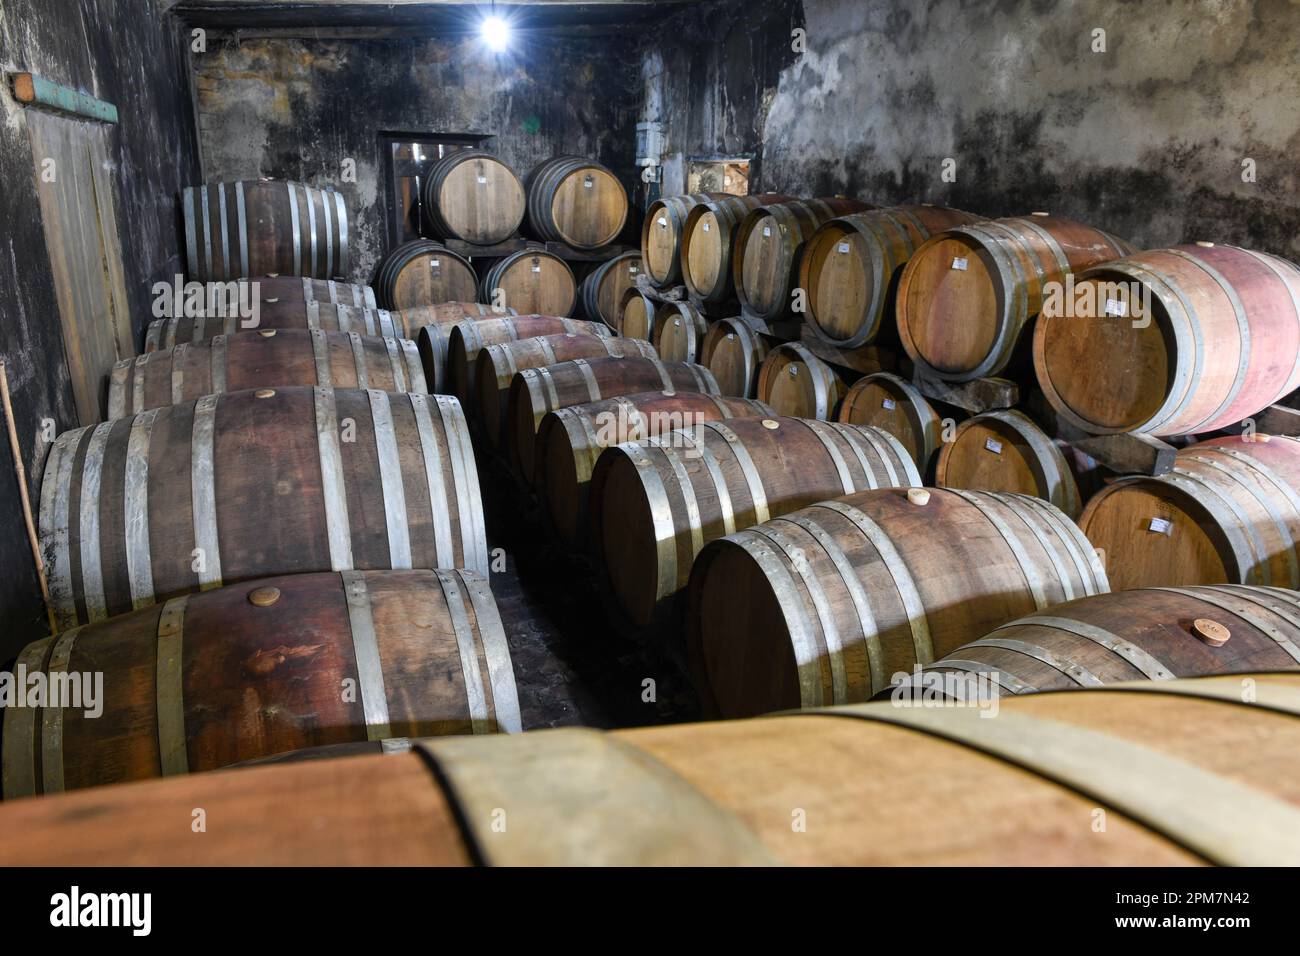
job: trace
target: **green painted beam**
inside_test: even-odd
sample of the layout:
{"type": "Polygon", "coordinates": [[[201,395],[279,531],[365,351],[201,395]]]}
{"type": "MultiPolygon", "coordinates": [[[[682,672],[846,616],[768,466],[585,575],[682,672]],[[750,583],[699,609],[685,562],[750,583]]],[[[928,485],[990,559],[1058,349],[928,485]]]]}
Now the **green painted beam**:
{"type": "Polygon", "coordinates": [[[25,104],[50,109],[101,122],[116,124],[119,120],[116,106],[79,91],[60,85],[30,73],[17,73],[11,76],[15,98],[25,104]]]}

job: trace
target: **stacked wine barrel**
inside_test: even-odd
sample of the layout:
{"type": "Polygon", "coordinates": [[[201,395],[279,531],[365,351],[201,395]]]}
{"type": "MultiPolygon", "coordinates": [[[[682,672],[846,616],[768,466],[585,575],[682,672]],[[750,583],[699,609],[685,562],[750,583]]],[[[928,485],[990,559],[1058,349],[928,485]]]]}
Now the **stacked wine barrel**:
{"type": "Polygon", "coordinates": [[[577,249],[594,249],[613,243],[622,231],[628,216],[628,199],[623,185],[609,169],[595,161],[573,156],[560,156],[542,163],[532,169],[526,178],[528,220],[535,238],[563,243],[577,249]]]}
{"type": "Polygon", "coordinates": [[[477,277],[468,260],[450,250],[442,243],[425,239],[416,239],[398,246],[381,262],[376,275],[375,287],[380,302],[386,309],[399,310],[454,301],[474,301],[478,294],[477,277]]]}
{"type": "Polygon", "coordinates": [[[515,235],[525,215],[525,197],[523,187],[514,171],[501,159],[483,150],[465,149],[450,153],[430,166],[423,182],[422,207],[432,235],[445,239],[459,239],[475,245],[494,245],[515,235]]]}

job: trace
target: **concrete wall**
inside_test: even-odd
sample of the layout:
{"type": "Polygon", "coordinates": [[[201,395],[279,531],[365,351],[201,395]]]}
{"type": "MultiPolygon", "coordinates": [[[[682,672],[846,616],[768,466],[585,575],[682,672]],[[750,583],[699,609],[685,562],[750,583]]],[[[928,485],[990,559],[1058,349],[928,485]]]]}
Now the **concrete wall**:
{"type": "Polygon", "coordinates": [[[1237,243],[1300,259],[1300,111],[1300,7],[1292,0],[985,0],[723,0],[664,24],[646,44],[642,58],[643,119],[660,119],[667,130],[664,193],[684,190],[686,158],[696,155],[754,153],[753,189],[814,196],[841,193],[884,202],[932,201],[996,217],[1046,209],[1102,226],[1148,247],[1198,238],[1237,243]],[[806,53],[792,50],[792,29],[806,29],[806,53]],[[944,159],[956,160],[956,183],[940,179],[944,159]],[[1243,182],[1243,159],[1255,161],[1256,182],[1243,182]],[[1105,30],[1106,52],[1092,52],[1095,29],[1105,30]]]}
{"type": "Polygon", "coordinates": [[[331,40],[280,38],[218,41],[194,59],[205,176],[210,181],[271,176],[340,187],[353,215],[351,278],[368,282],[385,251],[384,168],[380,163],[378,136],[381,131],[488,134],[497,137],[490,146],[522,175],[533,165],[562,152],[597,157],[631,185],[636,99],[633,42],[618,37],[582,38],[520,33],[510,53],[492,56],[473,37],[437,39],[407,37],[331,40]],[[344,159],[356,161],[357,182],[339,182],[344,159]]]}
{"type": "MultiPolygon", "coordinates": [[[[116,104],[122,121],[112,135],[114,196],[127,287],[138,335],[149,317],[150,284],[178,272],[181,245],[176,216],[176,198],[182,184],[197,176],[196,150],[181,36],[176,22],[140,0],[5,0],[0,7],[0,71],[28,71],[116,104]]],[[[24,110],[13,100],[7,80],[0,98],[0,354],[6,363],[21,446],[35,507],[47,445],[41,436],[41,420],[52,419],[58,431],[76,424],[24,110]]],[[[44,612],[23,523],[8,441],[0,438],[0,613],[0,665],[44,630],[44,612]]]]}

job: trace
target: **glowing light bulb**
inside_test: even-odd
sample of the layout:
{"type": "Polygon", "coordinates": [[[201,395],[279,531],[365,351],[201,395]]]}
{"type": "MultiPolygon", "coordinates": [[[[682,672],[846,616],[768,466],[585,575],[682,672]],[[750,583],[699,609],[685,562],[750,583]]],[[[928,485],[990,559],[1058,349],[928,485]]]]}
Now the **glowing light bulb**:
{"type": "Polygon", "coordinates": [[[509,23],[501,17],[496,15],[489,15],[480,23],[480,34],[487,47],[495,52],[502,52],[509,46],[511,30],[509,23]]]}

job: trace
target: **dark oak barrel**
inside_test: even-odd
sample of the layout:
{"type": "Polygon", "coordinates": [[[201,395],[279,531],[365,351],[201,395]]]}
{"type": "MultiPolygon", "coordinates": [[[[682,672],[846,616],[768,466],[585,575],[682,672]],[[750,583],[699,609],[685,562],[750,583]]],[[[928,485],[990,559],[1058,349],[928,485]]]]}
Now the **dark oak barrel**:
{"type": "Polygon", "coordinates": [[[512,382],[521,371],[582,359],[601,357],[656,357],[651,344],[639,340],[590,334],[561,333],[490,345],[479,352],[475,368],[476,401],[471,405],[472,415],[493,447],[508,443],[505,436],[507,425],[508,396],[512,382]]]}
{"type": "Polygon", "coordinates": [[[1238,424],[1300,387],[1300,268],[1279,257],[1231,246],[1199,243],[1143,252],[1090,269],[1078,278],[1070,312],[1053,317],[1046,309],[1033,334],[1035,370],[1044,395],[1064,418],[1085,431],[1097,433],[1136,431],[1163,436],[1206,433],[1238,424]]]}
{"type": "Polygon", "coordinates": [[[794,417],[833,420],[848,389],[844,372],[830,365],[815,355],[802,343],[788,342],[777,346],[770,351],[759,369],[756,390],[757,397],[772,406],[780,414],[794,417]]]}
{"type": "Polygon", "coordinates": [[[617,330],[623,297],[627,290],[635,285],[636,278],[642,270],[642,259],[639,252],[627,252],[604,261],[591,270],[581,283],[579,293],[584,317],[589,320],[603,323],[612,329],[617,330]]]}
{"type": "Polygon", "coordinates": [[[328,332],[354,332],[361,335],[400,338],[408,337],[404,313],[313,301],[285,301],[262,305],[255,316],[245,317],[233,313],[224,316],[202,315],[160,319],[150,322],[146,331],[145,352],[153,352],[186,344],[203,344],[219,336],[231,336],[237,333],[273,330],[322,330],[328,332]]]}
{"type": "Polygon", "coordinates": [[[338,281],[275,275],[264,275],[220,281],[194,282],[186,284],[181,290],[180,308],[176,308],[175,289],[172,296],[171,309],[161,315],[182,314],[226,315],[242,302],[257,301],[265,308],[276,303],[307,302],[313,301],[373,309],[377,307],[374,289],[369,286],[338,281]]]}
{"type": "MultiPolygon", "coordinates": [[[[1082,598],[1009,622],[954,650],[903,683],[923,687],[928,673],[983,676],[985,693],[1016,694],[1095,687],[1126,681],[1166,681],[1178,677],[1300,669],[1300,596],[1289,589],[1220,585],[1171,589],[1134,589],[1082,598]]],[[[958,694],[972,687],[968,679],[958,694]]]]}
{"type": "Polygon", "coordinates": [[[546,413],[537,430],[534,484],[547,508],[554,528],[569,544],[579,544],[585,539],[588,484],[596,461],[605,448],[627,441],[640,441],[679,428],[693,428],[707,421],[759,416],[773,417],[773,411],[761,402],[739,398],[726,398],[703,392],[681,391],[653,391],[569,406],[546,413]]]}
{"type": "Polygon", "coordinates": [[[893,675],[929,663],[995,626],[1065,601],[1109,590],[1104,570],[1078,528],[1049,503],[1028,496],[933,489],[863,491],[824,501],[715,541],[699,552],[689,584],[686,642],[705,711],[733,718],[779,710],[863,701],[888,687],[893,675]]]}
{"type": "Polygon", "coordinates": [[[725,318],[712,323],[702,342],[700,362],[714,374],[724,394],[751,398],[756,394],[759,370],[771,349],[778,344],[776,340],[755,331],[739,318],[725,318]]]}
{"type": "Polygon", "coordinates": [[[732,277],[737,297],[744,309],[767,320],[781,320],[794,315],[792,293],[798,285],[800,260],[807,242],[822,224],[833,218],[873,208],[871,204],[841,197],[778,202],[757,206],[749,212],[737,227],[733,242],[734,253],[731,259],[732,277]]]}
{"type": "Polygon", "coordinates": [[[638,288],[634,286],[625,290],[621,298],[616,322],[614,328],[621,335],[646,341],[653,341],[659,307],[660,303],[638,288]]]}
{"type": "Polygon", "coordinates": [[[573,156],[560,156],[543,162],[530,171],[525,181],[529,224],[536,238],[568,244],[577,249],[597,248],[614,242],[622,231],[628,217],[628,200],[626,191],[616,176],[606,167],[595,161],[573,156]]]}
{"type": "Polygon", "coordinates": [[[422,189],[423,210],[433,235],[446,239],[457,238],[477,245],[490,245],[504,241],[517,233],[525,212],[525,197],[522,184],[513,170],[500,158],[482,150],[462,149],[448,154],[427,168],[422,189]]]}
{"type": "Polygon", "coordinates": [[[1035,496],[1051,502],[1072,519],[1078,518],[1083,506],[1082,496],[1071,462],[1062,451],[1063,444],[1051,438],[1023,413],[1010,409],[1001,409],[973,416],[958,425],[951,439],[943,443],[936,467],[935,484],[940,487],[985,491],[1012,492],[1035,496]]]}
{"type": "Polygon", "coordinates": [[[40,540],[49,575],[52,606],[61,627],[95,622],[179,595],[274,574],[352,569],[465,568],[487,574],[486,542],[476,466],[465,419],[455,398],[368,390],[286,387],[215,395],[60,434],[48,455],[41,489],[40,540]]]}
{"type": "Polygon", "coordinates": [[[696,362],[700,360],[704,338],[708,330],[708,322],[692,303],[679,301],[658,304],[653,340],[656,350],[664,361],[696,362]]]}
{"type": "Polygon", "coordinates": [[[663,289],[679,284],[682,276],[680,249],[685,221],[692,208],[698,203],[723,199],[727,193],[702,193],[659,198],[650,204],[643,221],[641,237],[641,255],[644,269],[655,288],[663,289]]]}
{"type": "Polygon", "coordinates": [[[983,218],[958,210],[924,204],[898,206],[864,211],[825,221],[808,241],[799,265],[799,285],[807,295],[807,320],[826,341],[846,347],[855,347],[873,342],[882,329],[892,327],[897,281],[905,264],[919,245],[936,232],[979,221],[983,218]]]}
{"type": "Polygon", "coordinates": [[[1111,685],[1085,693],[1050,693],[1006,697],[992,721],[982,707],[930,707],[872,703],[744,721],[683,724],[608,732],[577,728],[419,742],[397,753],[295,761],[106,788],[0,805],[0,865],[370,865],[834,865],[1282,866],[1300,863],[1300,802],[1293,783],[1300,733],[1296,704],[1300,675],[1260,674],[1111,685]],[[198,839],[177,838],[197,807],[220,824],[198,839]],[[792,827],[792,808],[806,810],[810,826],[792,827]],[[492,829],[502,807],[510,807],[509,827],[492,829]]]}
{"type": "Polygon", "coordinates": [[[577,303],[577,282],[569,265],[557,256],[540,249],[527,249],[513,254],[494,263],[484,276],[480,296],[486,301],[508,307],[521,314],[537,314],[567,316],[571,315],[577,303]]]}
{"type": "Polygon", "coordinates": [[[528,315],[460,322],[450,326],[421,330],[419,342],[422,353],[430,357],[435,353],[433,338],[439,335],[445,337],[446,372],[445,389],[465,401],[473,399],[477,395],[475,374],[478,354],[487,346],[560,333],[583,334],[610,337],[610,330],[602,323],[585,321],[546,315],[528,315]]]}
{"type": "Polygon", "coordinates": [[[1135,249],[1122,239],[1069,219],[1036,212],[1029,217],[991,220],[953,228],[931,236],[913,254],[900,276],[896,302],[897,324],[902,344],[920,372],[933,379],[961,381],[996,375],[1008,365],[1026,329],[1042,309],[1048,283],[1064,283],[1068,275],[1132,253],[1135,249]]]}
{"type": "Polygon", "coordinates": [[[103,674],[102,713],[92,717],[75,707],[10,708],[4,711],[4,799],[221,768],[238,762],[309,747],[394,737],[522,731],[519,706],[506,636],[486,578],[470,571],[357,571],[279,576],[173,598],[163,604],[70,630],[29,645],[20,655],[29,673],[103,674]]]}
{"type": "Polygon", "coordinates": [[[468,260],[446,248],[443,244],[431,240],[417,239],[403,244],[392,250],[379,265],[374,284],[381,306],[393,310],[450,303],[472,302],[478,295],[478,279],[468,260]]]}
{"type": "Polygon", "coordinates": [[[836,418],[845,423],[872,426],[883,429],[896,437],[912,457],[922,475],[926,476],[941,444],[942,424],[938,415],[930,404],[913,384],[894,374],[882,372],[865,376],[853,384],[845,395],[836,418]]]}
{"type": "Polygon", "coordinates": [[[682,229],[680,260],[683,281],[693,299],[700,303],[721,304],[735,297],[732,265],[734,237],[742,220],[752,209],[781,202],[794,201],[794,197],[777,194],[757,194],[745,196],[728,195],[719,199],[696,203],[689,211],[682,229]]]}
{"type": "MultiPolygon", "coordinates": [[[[703,367],[688,363],[660,362],[649,349],[641,355],[613,360],[637,364],[623,367],[600,365],[598,359],[583,359],[522,370],[511,382],[505,404],[506,416],[500,437],[508,462],[518,476],[530,485],[534,480],[537,460],[536,437],[546,414],[562,408],[599,401],[605,398],[657,389],[663,392],[694,392],[711,395],[719,394],[716,383],[703,367]]],[[[615,340],[641,345],[637,340],[615,340]]]]}
{"type": "Polygon", "coordinates": [[[332,190],[320,190],[297,182],[259,180],[215,183],[183,188],[182,203],[189,279],[198,281],[221,280],[274,274],[329,279],[347,275],[349,251],[348,210],[341,194],[332,190]]]}
{"type": "Polygon", "coordinates": [[[609,583],[614,612],[622,624],[632,629],[656,629],[669,622],[678,609],[676,598],[687,583],[693,561],[707,542],[820,500],[862,489],[920,485],[922,479],[910,457],[898,442],[885,432],[865,427],[789,418],[748,418],[725,422],[709,421],[694,431],[681,430],[605,449],[596,463],[589,486],[589,508],[593,546],[609,583]]]}
{"type": "Polygon", "coordinates": [[[1106,552],[1108,573],[1117,588],[1232,583],[1300,588],[1300,444],[1293,438],[1255,435],[1251,441],[1241,437],[1216,438],[1180,449],[1172,471],[1158,477],[1131,477],[1112,482],[1091,498],[1078,522],[1094,546],[1106,552]]]}
{"type": "Polygon", "coordinates": [[[109,377],[108,418],[117,419],[168,405],[192,402],[204,396],[255,388],[303,385],[348,388],[374,388],[389,392],[428,392],[418,350],[411,340],[344,332],[263,329],[250,334],[222,335],[202,342],[144,354],[115,363],[109,377]]]}

